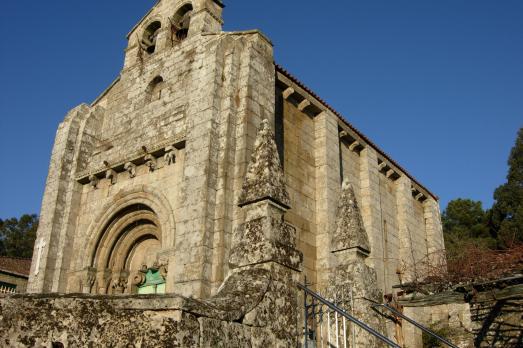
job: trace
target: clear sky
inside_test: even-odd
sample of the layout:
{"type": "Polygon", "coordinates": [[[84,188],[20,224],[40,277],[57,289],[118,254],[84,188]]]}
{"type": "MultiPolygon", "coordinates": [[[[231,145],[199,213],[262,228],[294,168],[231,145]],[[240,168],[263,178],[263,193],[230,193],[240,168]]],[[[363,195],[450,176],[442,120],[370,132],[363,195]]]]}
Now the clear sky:
{"type": "MultiPolygon", "coordinates": [[[[519,127],[523,126],[523,0],[357,0],[321,1],[275,0],[251,1],[226,0],[224,29],[228,31],[260,28],[274,43],[276,60],[315,91],[436,194],[440,196],[443,210],[449,200],[460,197],[481,200],[487,208],[492,205],[492,191],[505,180],[508,155],[519,127]]],[[[130,0],[51,1],[18,0],[2,2],[0,12],[0,30],[3,42],[0,47],[0,218],[39,212],[55,130],[68,110],[82,102],[90,102],[111,83],[121,69],[127,33],[153,4],[155,0],[130,0]]]]}

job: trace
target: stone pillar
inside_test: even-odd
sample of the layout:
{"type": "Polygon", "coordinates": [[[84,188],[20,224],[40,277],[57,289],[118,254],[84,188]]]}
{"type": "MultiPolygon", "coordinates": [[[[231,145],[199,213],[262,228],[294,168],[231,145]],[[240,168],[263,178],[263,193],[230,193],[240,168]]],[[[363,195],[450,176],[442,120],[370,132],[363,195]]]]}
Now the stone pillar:
{"type": "Polygon", "coordinates": [[[62,255],[60,236],[61,230],[67,228],[70,218],[66,207],[70,206],[72,198],[72,189],[70,183],[74,181],[74,174],[76,169],[75,156],[79,140],[79,132],[83,121],[91,111],[87,105],[82,104],[69,112],[64,120],[60,125],[57,132],[53,149],[40,216],[40,221],[38,229],[27,291],[31,293],[48,293],[55,289],[53,282],[60,278],[60,269],[56,269],[56,263],[62,255]]]}
{"type": "Polygon", "coordinates": [[[426,226],[427,249],[429,260],[433,266],[440,267],[444,258],[444,242],[439,203],[431,197],[428,197],[423,204],[424,208],[424,215],[426,226]]]}
{"type": "Polygon", "coordinates": [[[301,267],[303,256],[296,248],[296,230],[284,221],[284,214],[289,208],[290,200],[285,185],[284,175],[281,167],[273,134],[268,120],[264,120],[260,127],[239,200],[239,205],[245,213],[245,221],[234,231],[231,253],[229,259],[231,273],[247,270],[262,269],[269,272],[271,281],[267,291],[260,304],[251,312],[246,315],[244,323],[251,326],[266,327],[271,337],[264,339],[274,347],[285,347],[296,346],[298,336],[297,329],[297,310],[298,310],[296,281],[301,267]]]}
{"type": "MultiPolygon", "coordinates": [[[[378,274],[383,274],[384,267],[383,252],[383,222],[381,206],[380,187],[380,174],[378,168],[378,163],[377,154],[375,150],[368,146],[360,154],[361,163],[360,168],[360,176],[361,184],[360,188],[361,196],[361,212],[366,230],[369,236],[369,241],[373,251],[372,255],[367,260],[371,266],[373,266],[378,274]]],[[[381,284],[382,276],[378,279],[380,288],[384,288],[385,284],[381,284]]]]}
{"type": "Polygon", "coordinates": [[[332,255],[330,252],[330,243],[331,231],[335,229],[335,221],[336,207],[339,194],[340,180],[340,165],[338,127],[337,118],[327,112],[323,112],[314,118],[315,136],[315,154],[316,176],[316,226],[317,233],[316,237],[317,253],[317,280],[312,282],[317,284],[316,289],[319,290],[323,289],[327,286],[329,273],[332,262],[332,255]]]}
{"type": "Polygon", "coordinates": [[[222,17],[222,10],[224,6],[220,0],[196,0],[194,4],[194,10],[191,16],[191,22],[189,32],[189,36],[201,33],[210,32],[220,32],[223,24],[222,17]]]}
{"type": "Polygon", "coordinates": [[[403,176],[397,180],[397,195],[398,217],[399,243],[400,243],[399,258],[400,278],[402,283],[409,282],[415,278],[415,255],[413,249],[413,233],[416,231],[412,220],[414,212],[412,192],[412,184],[410,178],[403,176]]]}
{"type": "MultiPolygon", "coordinates": [[[[382,293],[378,287],[376,271],[365,262],[371,251],[369,240],[357,202],[352,185],[346,180],[343,184],[336,217],[336,228],[333,234],[331,251],[336,257],[337,264],[331,276],[331,286],[329,290],[329,295],[334,298],[344,300],[340,305],[355,317],[381,333],[386,335],[384,319],[370,308],[372,301],[382,303],[382,293]]],[[[354,341],[357,347],[380,347],[383,343],[360,328],[356,326],[354,341]]]]}

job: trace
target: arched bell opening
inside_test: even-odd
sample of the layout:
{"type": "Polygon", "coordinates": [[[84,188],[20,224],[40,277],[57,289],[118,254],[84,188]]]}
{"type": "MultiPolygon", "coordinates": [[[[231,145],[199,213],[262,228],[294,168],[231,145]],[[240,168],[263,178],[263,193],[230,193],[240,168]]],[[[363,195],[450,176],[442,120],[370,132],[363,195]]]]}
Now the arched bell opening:
{"type": "Polygon", "coordinates": [[[140,43],[141,47],[149,54],[153,54],[156,50],[158,34],[160,33],[161,25],[161,21],[155,21],[150,24],[147,27],[144,31],[140,43]]]}
{"type": "Polygon", "coordinates": [[[187,38],[189,31],[191,20],[191,16],[193,12],[193,7],[191,3],[186,3],[179,8],[176,12],[173,17],[170,18],[171,25],[172,41],[175,42],[180,42],[187,38]]]}

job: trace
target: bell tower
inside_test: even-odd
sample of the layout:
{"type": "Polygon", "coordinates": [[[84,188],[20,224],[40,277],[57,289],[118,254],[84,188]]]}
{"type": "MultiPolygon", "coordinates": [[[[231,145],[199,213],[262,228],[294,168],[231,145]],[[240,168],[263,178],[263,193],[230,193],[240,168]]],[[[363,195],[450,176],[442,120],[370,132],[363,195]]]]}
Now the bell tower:
{"type": "Polygon", "coordinates": [[[177,46],[187,39],[206,33],[217,33],[222,31],[222,12],[225,5],[219,0],[159,0],[153,7],[132,29],[127,36],[128,42],[125,65],[127,68],[143,62],[160,53],[177,46]]]}
{"type": "Polygon", "coordinates": [[[194,0],[194,9],[191,18],[191,28],[190,33],[191,35],[207,32],[217,32],[221,31],[223,22],[222,19],[222,11],[225,5],[219,0],[194,0]]]}

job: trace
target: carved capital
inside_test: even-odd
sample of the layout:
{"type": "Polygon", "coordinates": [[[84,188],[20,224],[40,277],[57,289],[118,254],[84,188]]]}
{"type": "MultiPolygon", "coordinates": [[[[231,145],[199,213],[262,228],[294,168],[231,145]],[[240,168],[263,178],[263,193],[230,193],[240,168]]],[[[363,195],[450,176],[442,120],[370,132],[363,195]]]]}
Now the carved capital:
{"type": "Polygon", "coordinates": [[[122,294],[126,292],[128,279],[129,276],[127,272],[118,272],[114,278],[113,276],[112,285],[112,289],[114,294],[122,294]]]}

